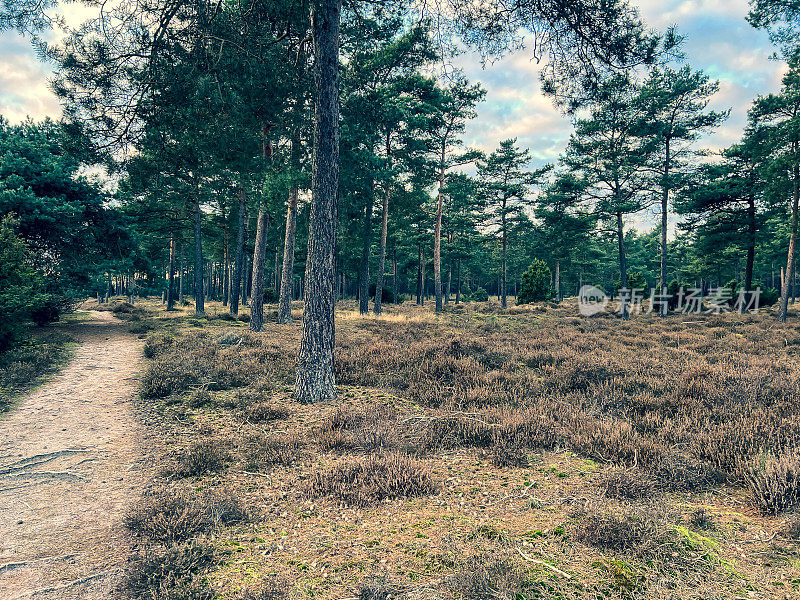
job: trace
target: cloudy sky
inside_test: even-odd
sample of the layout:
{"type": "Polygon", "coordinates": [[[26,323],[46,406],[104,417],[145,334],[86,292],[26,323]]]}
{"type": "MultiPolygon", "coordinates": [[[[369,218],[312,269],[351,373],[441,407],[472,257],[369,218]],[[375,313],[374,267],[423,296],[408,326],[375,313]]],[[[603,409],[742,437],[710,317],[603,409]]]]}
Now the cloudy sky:
{"type": "MultiPolygon", "coordinates": [[[[715,109],[732,109],[731,117],[718,131],[702,142],[712,148],[723,147],[737,140],[743,128],[749,103],[756,95],[777,90],[782,72],[781,64],[768,58],[772,50],[765,33],[753,30],[745,20],[748,7],[748,0],[632,0],[650,27],[662,30],[671,25],[677,25],[679,32],[686,37],[685,52],[688,61],[695,69],[702,69],[720,82],[721,90],[712,103],[715,109]]],[[[536,163],[552,162],[563,149],[570,132],[570,125],[540,93],[537,64],[531,61],[529,52],[521,51],[482,70],[477,56],[465,56],[458,59],[467,76],[474,81],[480,81],[489,92],[479,111],[479,116],[469,127],[465,141],[484,150],[493,150],[501,139],[517,137],[522,145],[530,148],[536,163]]],[[[61,109],[46,85],[50,67],[37,60],[28,42],[14,32],[0,33],[0,114],[15,123],[29,115],[35,119],[47,116],[58,117],[61,109]]],[[[74,12],[75,4],[66,7],[74,12]]]]}

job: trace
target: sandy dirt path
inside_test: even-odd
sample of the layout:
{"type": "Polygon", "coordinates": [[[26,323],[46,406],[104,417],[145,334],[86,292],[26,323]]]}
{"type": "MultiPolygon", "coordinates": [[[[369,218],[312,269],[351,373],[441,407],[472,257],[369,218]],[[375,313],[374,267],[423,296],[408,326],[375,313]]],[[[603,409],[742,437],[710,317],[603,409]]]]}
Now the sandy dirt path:
{"type": "Polygon", "coordinates": [[[60,328],[80,343],[71,362],[62,371],[22,400],[12,411],[0,416],[0,596],[2,600],[43,599],[97,599],[110,597],[127,551],[121,519],[127,506],[138,498],[142,482],[140,430],[134,415],[133,400],[141,354],[141,342],[127,331],[124,324],[106,312],[94,312],[91,320],[60,328]]]}

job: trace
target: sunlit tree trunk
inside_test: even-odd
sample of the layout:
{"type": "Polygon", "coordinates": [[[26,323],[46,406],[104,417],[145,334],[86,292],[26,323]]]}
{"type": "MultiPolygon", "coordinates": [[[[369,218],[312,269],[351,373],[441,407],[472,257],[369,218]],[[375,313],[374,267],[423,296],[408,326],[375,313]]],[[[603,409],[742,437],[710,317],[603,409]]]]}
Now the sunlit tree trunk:
{"type": "MultiPolygon", "coordinates": [[[[284,324],[292,321],[291,309],[294,280],[294,268],[297,212],[299,191],[296,179],[292,184],[289,195],[285,231],[283,263],[281,277],[278,322],[284,324]]],[[[299,134],[295,134],[295,138],[292,143],[292,163],[295,168],[299,168],[300,148],[299,134]]]]}
{"type": "MultiPolygon", "coordinates": [[[[787,317],[789,296],[793,282],[795,269],[795,260],[796,244],[798,225],[798,206],[800,199],[800,166],[796,160],[793,169],[793,193],[789,245],[787,257],[787,264],[781,290],[781,298],[779,314],[779,320],[786,323],[787,317]]],[[[798,143],[794,141],[793,150],[796,154],[798,143]]]]}
{"type": "Polygon", "coordinates": [[[437,207],[435,220],[434,237],[434,277],[435,311],[440,313],[443,308],[441,266],[441,239],[444,195],[443,191],[445,183],[445,161],[446,143],[443,139],[440,159],[439,176],[439,189],[437,197],[437,207]]]}
{"type": "Polygon", "coordinates": [[[193,219],[195,264],[194,265],[195,271],[194,276],[195,290],[195,314],[198,316],[204,316],[204,266],[202,246],[202,215],[200,206],[199,189],[198,183],[196,183],[192,200],[191,198],[193,219]]]}
{"type": "Polygon", "coordinates": [[[168,279],[167,308],[168,311],[173,311],[175,302],[175,288],[174,286],[176,247],[175,235],[173,231],[170,236],[169,256],[168,279]]]}
{"type": "Polygon", "coordinates": [[[262,200],[259,207],[252,265],[251,313],[249,326],[251,331],[260,332],[263,328],[264,281],[264,273],[266,253],[267,230],[269,226],[269,218],[262,200]]]}
{"type": "Polygon", "coordinates": [[[336,399],[333,357],[335,338],[334,311],[335,307],[334,286],[339,164],[339,88],[338,84],[339,52],[339,29],[341,10],[341,0],[317,0],[312,5],[312,25],[314,48],[314,96],[315,103],[313,145],[312,192],[306,272],[305,304],[294,397],[301,402],[313,402],[336,399]]]}
{"type": "MultiPolygon", "coordinates": [[[[618,247],[620,274],[620,284],[621,288],[628,288],[627,267],[627,261],[624,242],[624,225],[621,211],[616,213],[617,223],[617,229],[618,247]]],[[[622,319],[628,319],[629,311],[627,300],[623,295],[620,299],[622,303],[622,319]]]]}
{"type": "MultiPolygon", "coordinates": [[[[388,215],[391,184],[387,178],[385,186],[383,197],[381,217],[381,231],[376,288],[374,303],[374,314],[379,316],[382,312],[382,296],[384,284],[384,276],[386,257],[388,230],[388,215]]],[[[391,156],[390,133],[387,132],[385,149],[387,160],[387,165],[391,170],[391,156]]]]}
{"type": "Polygon", "coordinates": [[[231,286],[230,311],[232,315],[238,315],[240,297],[242,285],[242,277],[244,258],[244,252],[245,232],[247,216],[247,203],[246,193],[243,186],[240,186],[238,190],[238,221],[236,245],[231,286]]]}

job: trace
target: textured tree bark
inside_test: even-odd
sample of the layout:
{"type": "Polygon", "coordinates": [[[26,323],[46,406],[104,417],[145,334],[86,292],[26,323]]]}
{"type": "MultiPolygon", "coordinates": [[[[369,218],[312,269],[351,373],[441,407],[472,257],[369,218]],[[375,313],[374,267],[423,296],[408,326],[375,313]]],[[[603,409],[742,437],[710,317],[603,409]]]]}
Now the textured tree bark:
{"type": "Polygon", "coordinates": [[[168,283],[167,306],[167,311],[173,311],[175,302],[175,289],[174,287],[175,271],[176,241],[174,232],[172,232],[170,236],[170,245],[168,275],[168,283]]]}
{"type": "Polygon", "coordinates": [[[434,235],[434,280],[435,302],[435,311],[440,313],[443,309],[442,287],[441,266],[441,237],[443,210],[443,203],[444,199],[443,190],[445,182],[445,144],[443,141],[439,174],[439,191],[437,197],[437,205],[434,235]]]}
{"type": "MultiPolygon", "coordinates": [[[[297,184],[293,183],[290,192],[288,201],[285,234],[282,272],[280,280],[280,294],[278,319],[279,323],[286,324],[292,321],[291,309],[294,280],[293,276],[294,268],[296,229],[296,222],[299,190],[297,184]]],[[[291,151],[294,155],[294,145],[291,151]]]]}
{"type": "MultiPolygon", "coordinates": [[[[781,291],[781,299],[779,315],[779,320],[786,323],[788,308],[788,300],[794,277],[796,244],[798,225],[798,206],[800,199],[800,165],[795,163],[793,169],[794,181],[789,245],[787,259],[787,265],[781,291]]],[[[795,152],[797,149],[797,141],[793,144],[795,152]]]]}
{"type": "Polygon", "coordinates": [[[462,281],[461,274],[461,260],[459,257],[457,264],[457,276],[456,291],[456,295],[455,304],[459,304],[461,300],[461,285],[462,281]]]}
{"type": "Polygon", "coordinates": [[[204,316],[204,265],[202,247],[202,216],[200,206],[199,193],[195,185],[195,194],[191,201],[192,205],[194,237],[195,271],[194,275],[195,283],[195,314],[198,316],[204,316]]]}
{"type": "Polygon", "coordinates": [[[396,248],[393,248],[393,304],[399,304],[398,295],[397,265],[396,248]]]}
{"type": "Polygon", "coordinates": [[[749,292],[752,288],[756,238],[756,222],[755,199],[752,193],[748,198],[748,225],[747,248],[747,255],[745,275],[745,290],[749,292]]]}
{"type": "Polygon", "coordinates": [[[452,280],[452,276],[453,266],[451,260],[448,266],[448,274],[447,281],[444,294],[444,303],[449,305],[450,301],[451,289],[452,280]]]}
{"type": "MultiPolygon", "coordinates": [[[[253,256],[252,267],[251,314],[249,326],[251,331],[258,332],[262,331],[264,319],[263,312],[265,284],[265,268],[267,237],[269,225],[269,216],[266,209],[264,197],[260,199],[257,220],[256,237],[253,256]]],[[[266,123],[262,128],[262,154],[265,162],[273,156],[272,143],[269,136],[272,126],[266,123]]]]}
{"type": "Polygon", "coordinates": [[[369,289],[370,277],[369,272],[372,223],[372,217],[374,201],[374,197],[370,195],[365,208],[365,213],[363,227],[363,242],[360,271],[359,310],[360,314],[365,315],[369,313],[369,289]]]}
{"type": "Polygon", "coordinates": [[[417,304],[421,306],[423,305],[423,297],[424,289],[423,291],[424,283],[424,270],[422,252],[422,247],[420,242],[418,245],[418,266],[417,289],[417,304]]]}
{"type": "Polygon", "coordinates": [[[180,271],[179,278],[179,290],[178,294],[179,302],[183,303],[184,297],[184,276],[185,270],[184,259],[183,246],[181,242],[179,245],[179,252],[180,256],[179,261],[179,267],[180,271]]]}
{"type": "Polygon", "coordinates": [[[506,210],[506,201],[504,198],[503,202],[502,225],[502,263],[500,287],[501,289],[501,306],[503,309],[507,308],[507,233],[506,210]]]}
{"type": "Polygon", "coordinates": [[[312,191],[306,271],[305,302],[294,397],[301,402],[315,402],[336,399],[333,353],[335,343],[334,300],[334,284],[339,164],[339,91],[338,78],[339,28],[341,12],[341,0],[317,0],[312,5],[312,24],[314,48],[314,96],[315,106],[313,142],[312,191]]]}
{"type": "MultiPolygon", "coordinates": [[[[668,284],[667,279],[667,226],[668,222],[669,190],[668,179],[670,171],[670,142],[667,138],[665,148],[664,182],[662,192],[661,207],[662,211],[661,218],[661,246],[660,269],[660,276],[658,288],[658,293],[663,293],[668,284]]],[[[661,306],[659,313],[662,317],[667,315],[667,303],[663,302],[661,306]]]]}
{"type": "Polygon", "coordinates": [[[244,247],[246,220],[247,216],[246,193],[243,187],[239,187],[238,192],[238,223],[236,245],[231,286],[230,311],[232,315],[238,315],[240,298],[244,255],[244,247]]]}
{"type": "MultiPolygon", "coordinates": [[[[617,221],[617,226],[618,248],[620,272],[620,284],[621,288],[628,288],[627,267],[627,262],[624,244],[624,225],[621,211],[616,213],[617,221]]],[[[622,307],[622,318],[627,320],[629,316],[629,310],[627,301],[625,297],[621,297],[622,307]]]]}
{"type": "Polygon", "coordinates": [[[264,279],[264,272],[266,253],[267,230],[269,226],[269,217],[262,201],[258,211],[256,235],[252,265],[251,313],[249,326],[251,331],[258,332],[263,330],[264,279]]]}
{"type": "MultiPolygon", "coordinates": [[[[379,316],[382,312],[382,298],[384,283],[384,276],[386,257],[388,229],[388,214],[391,185],[389,180],[387,180],[384,191],[382,204],[381,231],[378,267],[376,282],[376,290],[374,302],[374,314],[379,316]]],[[[390,133],[387,133],[385,150],[386,154],[388,167],[391,169],[391,142],[390,133]]]]}
{"type": "Polygon", "coordinates": [[[555,269],[554,288],[556,300],[559,303],[561,299],[560,292],[560,262],[558,259],[556,262],[555,269]]]}

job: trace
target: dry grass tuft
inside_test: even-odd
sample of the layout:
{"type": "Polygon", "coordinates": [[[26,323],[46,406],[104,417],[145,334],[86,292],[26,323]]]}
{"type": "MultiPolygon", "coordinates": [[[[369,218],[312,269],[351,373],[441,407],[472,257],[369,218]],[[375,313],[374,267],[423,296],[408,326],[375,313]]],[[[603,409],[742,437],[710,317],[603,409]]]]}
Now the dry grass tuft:
{"type": "Polygon", "coordinates": [[[373,505],[388,500],[433,494],[438,489],[427,469],[420,463],[403,454],[381,452],[374,454],[340,462],[332,468],[316,473],[307,489],[310,497],[319,497],[330,496],[350,506],[361,507],[373,505]]]}
{"type": "Polygon", "coordinates": [[[657,517],[644,510],[624,509],[618,514],[611,512],[589,512],[580,516],[573,533],[573,538],[578,541],[605,551],[638,555],[644,557],[656,554],[661,546],[670,543],[674,535],[657,521],[657,517]]]}
{"type": "Polygon", "coordinates": [[[282,434],[272,437],[256,436],[247,441],[245,452],[245,467],[247,471],[258,472],[266,471],[277,466],[288,467],[307,460],[306,442],[296,434],[282,434]]]}
{"type": "Polygon", "coordinates": [[[385,577],[373,577],[360,583],[358,587],[358,600],[403,600],[408,597],[403,588],[391,582],[385,577]]]}
{"type": "Polygon", "coordinates": [[[564,599],[568,597],[555,583],[533,579],[529,573],[517,563],[485,554],[480,554],[467,560],[458,567],[448,582],[448,587],[454,592],[454,597],[463,600],[517,600],[526,599],[549,600],[564,599]]]}
{"type": "Polygon", "coordinates": [[[397,410],[393,406],[372,403],[365,406],[357,407],[341,406],[331,411],[314,431],[314,437],[322,450],[339,452],[354,451],[362,451],[367,452],[396,449],[406,446],[405,440],[401,440],[403,429],[397,410]]]}
{"type": "Polygon", "coordinates": [[[166,548],[160,547],[149,547],[131,558],[118,589],[124,596],[133,600],[212,600],[215,594],[203,577],[219,562],[213,546],[201,543],[192,543],[182,545],[174,545],[166,548]]]}
{"type": "Polygon", "coordinates": [[[716,525],[712,514],[711,514],[701,507],[693,512],[689,519],[689,524],[696,529],[712,531],[716,529],[716,525]]]}
{"type": "Polygon", "coordinates": [[[743,466],[743,476],[753,496],[756,505],[765,513],[775,514],[792,509],[800,505],[800,455],[792,453],[780,456],[775,456],[771,454],[763,454],[743,466]]]}
{"type": "Polygon", "coordinates": [[[161,494],[142,498],[126,515],[124,519],[124,524],[131,532],[144,537],[156,543],[169,544],[184,542],[191,539],[200,533],[206,527],[206,522],[203,512],[198,503],[190,499],[185,493],[172,491],[168,491],[161,494]]]}
{"type": "Polygon", "coordinates": [[[642,500],[651,498],[656,493],[656,482],[645,474],[640,471],[631,469],[615,469],[604,476],[601,480],[601,486],[604,490],[604,495],[609,498],[629,500],[642,500]]]}
{"type": "Polygon", "coordinates": [[[194,444],[190,448],[179,455],[177,464],[173,470],[173,474],[177,477],[193,477],[222,472],[231,455],[213,439],[204,439],[194,444]]]}

